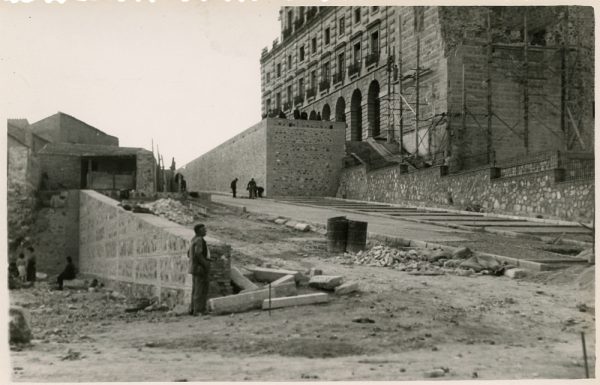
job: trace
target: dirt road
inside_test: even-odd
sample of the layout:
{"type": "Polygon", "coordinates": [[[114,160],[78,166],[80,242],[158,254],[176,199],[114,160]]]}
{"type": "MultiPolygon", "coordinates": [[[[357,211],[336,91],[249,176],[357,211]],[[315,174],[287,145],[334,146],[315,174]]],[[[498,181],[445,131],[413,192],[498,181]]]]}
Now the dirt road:
{"type": "Polygon", "coordinates": [[[11,351],[14,381],[205,381],[414,380],[428,379],[428,372],[441,367],[442,380],[472,379],[585,378],[580,331],[586,334],[589,369],[594,377],[595,351],[594,314],[576,309],[575,277],[586,267],[576,267],[557,272],[533,274],[522,280],[488,276],[463,277],[454,275],[417,276],[389,268],[339,264],[340,259],[327,255],[325,237],[316,233],[303,233],[248,215],[243,218],[224,211],[205,219],[210,235],[226,240],[233,245],[235,265],[259,264],[305,271],[312,267],[359,282],[361,292],[339,298],[332,294],[328,304],[220,316],[192,317],[160,312],[125,313],[125,301],[108,297],[110,291],[90,292],[51,292],[43,282],[34,289],[11,291],[11,302],[29,308],[35,341],[32,345],[11,351]],[[370,323],[353,322],[359,319],[374,321],[370,323]]]}

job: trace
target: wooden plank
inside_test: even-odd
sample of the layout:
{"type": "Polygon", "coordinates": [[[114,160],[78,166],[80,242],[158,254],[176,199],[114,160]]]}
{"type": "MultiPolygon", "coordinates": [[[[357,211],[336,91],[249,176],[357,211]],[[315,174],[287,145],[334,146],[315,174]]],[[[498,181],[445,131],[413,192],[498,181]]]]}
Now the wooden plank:
{"type": "MultiPolygon", "coordinates": [[[[224,297],[213,298],[208,301],[208,305],[211,312],[215,314],[226,314],[242,312],[254,309],[260,309],[264,300],[269,298],[269,288],[266,288],[224,297]]],[[[293,295],[297,294],[297,291],[295,283],[288,283],[271,288],[271,299],[275,298],[293,295]]]]}
{"type": "Polygon", "coordinates": [[[242,272],[235,266],[231,266],[230,273],[230,277],[233,282],[239,287],[244,290],[254,290],[260,287],[254,283],[244,276],[242,272]]]}
{"type": "Polygon", "coordinates": [[[277,298],[271,299],[270,304],[269,299],[265,299],[262,303],[262,309],[265,310],[286,307],[306,305],[324,303],[328,302],[329,298],[328,294],[324,293],[316,293],[310,294],[296,296],[284,297],[277,298]]]}

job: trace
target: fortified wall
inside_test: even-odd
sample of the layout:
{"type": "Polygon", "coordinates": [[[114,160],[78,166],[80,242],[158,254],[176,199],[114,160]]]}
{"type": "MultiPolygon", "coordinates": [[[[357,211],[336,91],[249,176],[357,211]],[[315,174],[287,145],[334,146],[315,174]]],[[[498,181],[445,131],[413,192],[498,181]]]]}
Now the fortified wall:
{"type": "Polygon", "coordinates": [[[230,183],[235,177],[239,178],[238,191],[240,195],[246,194],[245,188],[250,178],[254,178],[258,185],[265,187],[265,194],[271,196],[304,195],[334,196],[337,189],[344,155],[344,147],[345,123],[267,118],[212,150],[187,164],[181,172],[186,179],[189,190],[229,192],[230,183]]]}
{"type": "MultiPolygon", "coordinates": [[[[100,279],[128,295],[158,298],[169,305],[188,303],[190,299],[192,282],[188,269],[187,249],[193,236],[193,230],[151,214],[132,213],[118,206],[118,202],[94,191],[82,190],[80,197],[79,269],[82,274],[100,279]]],[[[230,277],[231,247],[214,238],[206,237],[207,244],[214,260],[211,264],[211,285],[209,289],[209,297],[231,294],[230,277]]]]}
{"type": "Polygon", "coordinates": [[[554,218],[576,221],[591,221],[594,217],[594,178],[593,157],[588,154],[563,154],[556,152],[541,154],[537,159],[529,158],[527,162],[516,159],[512,164],[507,162],[503,167],[484,167],[449,175],[445,166],[418,170],[406,173],[398,165],[369,171],[364,165],[348,168],[343,171],[340,185],[337,196],[342,198],[419,206],[454,208],[464,209],[465,207],[479,205],[487,212],[529,216],[541,215],[546,218],[554,218]]]}

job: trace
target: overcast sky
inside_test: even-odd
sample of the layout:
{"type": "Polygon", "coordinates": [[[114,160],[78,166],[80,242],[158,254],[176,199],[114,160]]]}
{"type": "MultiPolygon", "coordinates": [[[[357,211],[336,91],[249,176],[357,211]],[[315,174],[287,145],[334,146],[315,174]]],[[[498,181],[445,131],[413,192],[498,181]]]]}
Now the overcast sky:
{"type": "Polygon", "coordinates": [[[31,4],[12,4],[2,1],[0,6],[0,111],[5,118],[26,118],[32,123],[60,111],[71,115],[107,133],[119,137],[121,146],[151,148],[152,139],[158,145],[168,167],[173,156],[180,167],[260,120],[260,51],[279,35],[278,9],[282,2],[268,1],[253,2],[197,1],[187,2],[157,0],[154,4],[129,1],[86,2],[68,1],[62,5],[37,1],[31,4]]]}

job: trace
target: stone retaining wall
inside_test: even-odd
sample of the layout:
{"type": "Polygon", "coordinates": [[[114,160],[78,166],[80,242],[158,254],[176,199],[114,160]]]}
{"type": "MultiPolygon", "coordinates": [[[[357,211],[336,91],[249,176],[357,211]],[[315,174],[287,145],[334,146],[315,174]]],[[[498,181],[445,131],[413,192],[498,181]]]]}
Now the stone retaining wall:
{"type": "MultiPolygon", "coordinates": [[[[79,267],[82,274],[95,277],[110,284],[128,295],[150,297],[157,297],[168,304],[188,303],[191,292],[191,275],[187,273],[188,267],[187,250],[194,231],[152,214],[136,214],[117,206],[118,202],[97,192],[82,189],[80,197],[80,242],[79,267]]],[[[210,297],[231,294],[230,277],[231,247],[213,238],[206,237],[207,243],[214,261],[211,266],[211,283],[209,293],[210,297]]]]}
{"type": "Polygon", "coordinates": [[[440,167],[434,167],[402,175],[398,166],[369,171],[362,165],[343,170],[337,196],[350,199],[422,206],[443,207],[458,209],[464,209],[468,206],[479,205],[487,212],[532,216],[541,215],[546,218],[556,218],[577,221],[591,221],[594,216],[594,180],[557,182],[555,170],[548,170],[530,173],[523,175],[490,179],[490,169],[486,168],[442,176],[440,167]]]}

